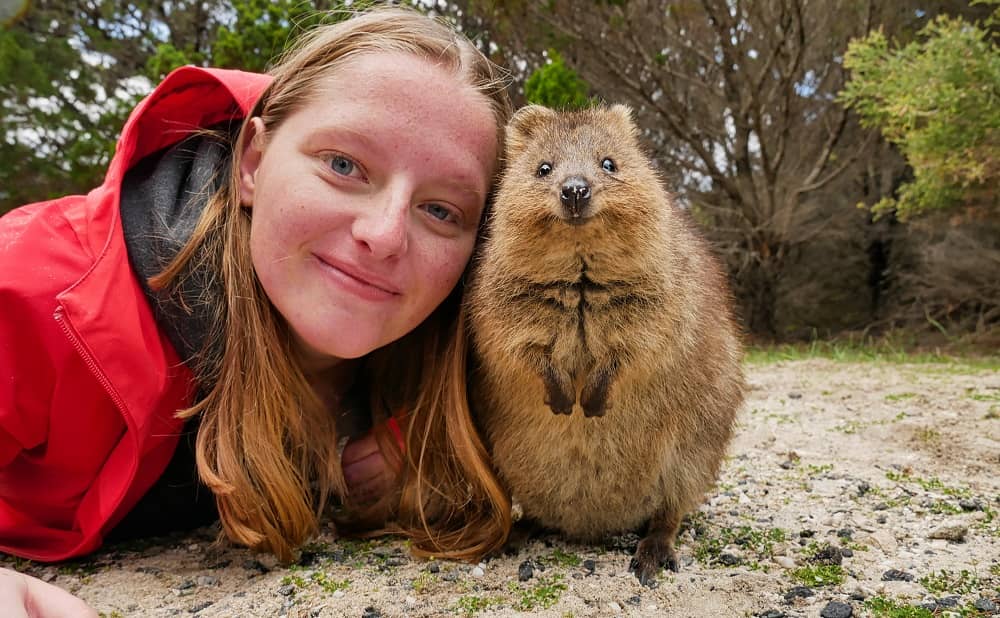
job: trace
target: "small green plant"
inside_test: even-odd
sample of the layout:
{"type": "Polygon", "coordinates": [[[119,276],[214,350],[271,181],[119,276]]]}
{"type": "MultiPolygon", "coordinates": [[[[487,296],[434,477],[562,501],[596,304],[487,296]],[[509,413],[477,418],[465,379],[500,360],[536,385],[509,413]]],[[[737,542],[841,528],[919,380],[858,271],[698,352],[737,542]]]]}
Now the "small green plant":
{"type": "Polygon", "coordinates": [[[555,548],[552,553],[545,557],[544,560],[551,565],[565,567],[578,567],[582,562],[582,558],[575,554],[564,551],[558,548],[555,548]]]}
{"type": "Polygon", "coordinates": [[[567,590],[567,585],[562,582],[563,577],[560,573],[539,579],[534,586],[524,588],[517,584],[512,584],[511,591],[520,595],[518,600],[514,603],[514,608],[519,611],[532,611],[536,609],[546,609],[557,603],[563,591],[567,590]]]}
{"type": "Polygon", "coordinates": [[[467,615],[472,615],[480,611],[493,607],[503,605],[504,602],[502,598],[493,596],[465,595],[458,600],[457,605],[457,609],[463,612],[467,615]]]}
{"type": "Polygon", "coordinates": [[[108,613],[102,612],[98,613],[100,618],[124,618],[124,616],[120,611],[114,610],[108,613]]]}
{"type": "Polygon", "coordinates": [[[964,569],[957,573],[952,571],[942,570],[936,573],[932,573],[919,579],[919,583],[925,587],[929,592],[936,593],[941,593],[964,594],[971,592],[979,586],[979,579],[974,573],[964,569]]]}
{"type": "Polygon", "coordinates": [[[824,473],[829,472],[833,470],[833,464],[824,464],[822,465],[808,465],[807,470],[810,476],[818,476],[824,473]]]}
{"type": "Polygon", "coordinates": [[[930,512],[937,514],[957,514],[962,512],[961,508],[949,502],[941,500],[937,500],[930,507],[930,512]]]}
{"type": "Polygon", "coordinates": [[[934,613],[929,610],[918,607],[906,605],[900,605],[889,599],[882,597],[873,597],[868,599],[864,603],[864,607],[870,611],[872,618],[934,618],[934,613]]]}
{"type": "Polygon", "coordinates": [[[421,594],[427,590],[437,579],[435,575],[426,571],[422,571],[411,583],[412,589],[419,594],[421,594]]]}
{"type": "Polygon", "coordinates": [[[981,393],[973,388],[966,389],[966,392],[968,397],[976,401],[1000,401],[1000,391],[988,393],[981,393]]]}
{"type": "Polygon", "coordinates": [[[929,444],[936,442],[941,438],[940,432],[930,427],[924,427],[917,430],[914,435],[918,441],[929,444]]]}
{"type": "Polygon", "coordinates": [[[842,567],[838,565],[813,565],[796,569],[791,572],[792,577],[808,586],[817,587],[836,585],[843,583],[845,576],[842,567]]]}
{"type": "Polygon", "coordinates": [[[917,397],[918,396],[916,393],[908,392],[902,392],[904,393],[889,394],[885,396],[885,400],[889,402],[894,402],[901,401],[917,397]]]}
{"type": "Polygon", "coordinates": [[[346,590],[350,585],[350,579],[336,580],[328,578],[327,574],[319,571],[312,574],[310,579],[321,587],[324,591],[331,593],[341,590],[346,590]]]}
{"type": "Polygon", "coordinates": [[[306,586],[306,582],[301,576],[295,575],[287,575],[282,578],[281,583],[283,586],[292,585],[298,588],[302,588],[306,586]]]}
{"type": "Polygon", "coordinates": [[[902,483],[909,482],[915,483],[927,491],[934,491],[955,497],[966,498],[973,496],[971,490],[964,488],[948,486],[934,476],[927,479],[919,477],[913,476],[907,472],[897,472],[890,470],[886,472],[886,479],[902,483]]]}

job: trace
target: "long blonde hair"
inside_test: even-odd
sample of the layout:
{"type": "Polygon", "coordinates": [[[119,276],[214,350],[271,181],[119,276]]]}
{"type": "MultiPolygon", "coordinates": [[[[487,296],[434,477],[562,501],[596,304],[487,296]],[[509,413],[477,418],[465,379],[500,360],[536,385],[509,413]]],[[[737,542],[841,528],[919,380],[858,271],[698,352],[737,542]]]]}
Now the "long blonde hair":
{"type": "MultiPolygon", "coordinates": [[[[333,414],[324,406],[310,386],[293,349],[289,329],[264,292],[253,270],[249,247],[250,213],[240,206],[239,167],[250,117],[259,116],[269,132],[316,96],[317,84],[351,57],[365,53],[404,52],[449,69],[487,98],[495,115],[498,152],[502,152],[503,127],[511,113],[505,74],[463,37],[445,25],[412,10],[382,7],[308,32],[271,72],[274,78],[244,122],[235,142],[226,184],[210,198],[192,236],[167,268],[149,282],[156,289],[178,289],[192,272],[209,273],[224,297],[213,309],[212,329],[199,357],[192,364],[204,396],[180,415],[186,417],[201,415],[195,451],[199,476],[214,491],[224,532],[233,541],[272,552],[285,561],[318,529],[318,521],[331,497],[346,498],[333,414]]],[[[458,319],[461,285],[413,332],[363,359],[365,382],[371,386],[371,411],[377,427],[392,414],[406,411],[405,455],[383,428],[376,433],[386,460],[402,464],[402,491],[388,498],[395,520],[377,524],[409,536],[417,553],[472,559],[501,546],[510,528],[509,500],[498,481],[470,415],[466,396],[465,341],[458,319]]]]}

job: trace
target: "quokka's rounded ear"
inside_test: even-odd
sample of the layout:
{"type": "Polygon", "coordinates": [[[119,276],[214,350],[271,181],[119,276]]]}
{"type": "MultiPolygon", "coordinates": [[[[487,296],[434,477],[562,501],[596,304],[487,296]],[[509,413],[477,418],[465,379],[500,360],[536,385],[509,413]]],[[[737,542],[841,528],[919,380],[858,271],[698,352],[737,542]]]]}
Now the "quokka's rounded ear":
{"type": "Polygon", "coordinates": [[[630,133],[635,136],[638,136],[638,131],[632,109],[630,106],[623,104],[613,104],[607,108],[609,113],[620,121],[621,125],[630,133]]]}
{"type": "Polygon", "coordinates": [[[544,106],[532,104],[521,108],[511,118],[507,126],[507,143],[509,148],[519,150],[535,135],[539,127],[556,116],[557,112],[544,106]]]}

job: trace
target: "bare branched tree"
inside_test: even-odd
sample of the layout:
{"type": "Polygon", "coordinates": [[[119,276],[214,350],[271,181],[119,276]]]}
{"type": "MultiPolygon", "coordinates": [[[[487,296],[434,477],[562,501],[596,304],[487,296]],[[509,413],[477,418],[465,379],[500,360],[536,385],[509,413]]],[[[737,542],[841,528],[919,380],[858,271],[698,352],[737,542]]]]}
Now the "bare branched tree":
{"type": "Polygon", "coordinates": [[[632,105],[656,159],[696,218],[704,224],[729,265],[748,331],[773,336],[777,284],[790,253],[824,229],[826,215],[811,198],[854,164],[872,137],[857,129],[847,112],[834,98],[846,79],[840,59],[850,37],[864,34],[879,18],[870,0],[626,0],[584,3],[567,0],[543,2],[463,2],[463,16],[487,20],[495,42],[506,52],[503,60],[528,72],[541,60],[541,49],[554,46],[603,99],[632,105]]]}

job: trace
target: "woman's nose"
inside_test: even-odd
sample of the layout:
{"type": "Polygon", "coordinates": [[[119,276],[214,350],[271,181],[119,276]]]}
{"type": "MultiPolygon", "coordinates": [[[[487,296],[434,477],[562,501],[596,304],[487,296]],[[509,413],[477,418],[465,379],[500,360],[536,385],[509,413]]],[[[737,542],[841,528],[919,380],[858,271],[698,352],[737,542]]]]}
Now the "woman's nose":
{"type": "Polygon", "coordinates": [[[408,195],[389,195],[380,200],[381,204],[372,204],[357,216],[352,227],[352,233],[356,241],[365,246],[374,258],[383,259],[404,254],[407,248],[407,229],[410,208],[408,195]]]}

